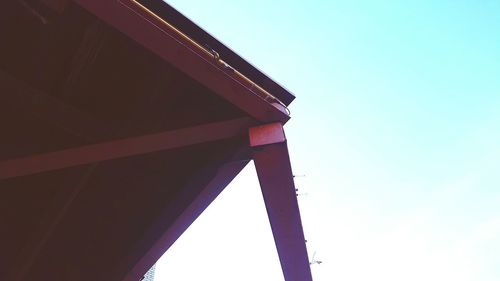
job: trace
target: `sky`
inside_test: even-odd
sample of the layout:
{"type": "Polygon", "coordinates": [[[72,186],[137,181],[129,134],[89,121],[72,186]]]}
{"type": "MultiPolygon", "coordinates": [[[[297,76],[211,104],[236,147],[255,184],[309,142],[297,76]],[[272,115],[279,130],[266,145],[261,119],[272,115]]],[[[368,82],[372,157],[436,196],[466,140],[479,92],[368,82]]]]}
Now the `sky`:
{"type": "MultiPolygon", "coordinates": [[[[314,281],[390,281],[411,280],[500,281],[500,0],[345,1],[219,0],[203,1],[171,0],[169,3],[296,95],[296,99],[290,107],[292,118],[285,126],[292,164],[300,194],[298,198],[310,257],[323,263],[311,265],[314,281]]],[[[283,280],[281,270],[254,167],[251,162],[158,262],[156,276],[157,281],[176,280],[283,280]]]]}

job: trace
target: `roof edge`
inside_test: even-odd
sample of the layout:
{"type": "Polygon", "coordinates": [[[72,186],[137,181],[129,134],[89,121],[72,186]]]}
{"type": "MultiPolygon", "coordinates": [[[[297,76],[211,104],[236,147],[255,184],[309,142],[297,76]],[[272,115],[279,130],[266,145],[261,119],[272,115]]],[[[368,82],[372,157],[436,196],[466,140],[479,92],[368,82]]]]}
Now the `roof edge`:
{"type": "Polygon", "coordinates": [[[232,67],[236,69],[254,82],[277,98],[287,106],[296,98],[291,92],[272,79],[262,71],[244,59],[235,52],[225,45],[199,26],[194,22],[167,3],[161,0],[136,0],[140,3],[156,14],[158,16],[167,21],[191,38],[199,44],[210,48],[217,52],[220,57],[232,67]]]}

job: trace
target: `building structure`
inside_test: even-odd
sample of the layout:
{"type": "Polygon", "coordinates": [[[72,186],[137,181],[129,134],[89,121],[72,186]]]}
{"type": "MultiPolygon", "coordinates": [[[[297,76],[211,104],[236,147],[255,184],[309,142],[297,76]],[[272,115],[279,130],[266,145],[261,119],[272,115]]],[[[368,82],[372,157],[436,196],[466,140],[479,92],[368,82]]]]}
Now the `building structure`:
{"type": "Polygon", "coordinates": [[[147,271],[251,159],[255,163],[285,280],[312,280],[283,127],[290,117],[287,107],[295,97],[285,89],[161,0],[20,0],[0,2],[0,127],[2,131],[0,146],[0,280],[12,281],[65,280],[78,281],[89,280],[138,281],[147,271]]]}

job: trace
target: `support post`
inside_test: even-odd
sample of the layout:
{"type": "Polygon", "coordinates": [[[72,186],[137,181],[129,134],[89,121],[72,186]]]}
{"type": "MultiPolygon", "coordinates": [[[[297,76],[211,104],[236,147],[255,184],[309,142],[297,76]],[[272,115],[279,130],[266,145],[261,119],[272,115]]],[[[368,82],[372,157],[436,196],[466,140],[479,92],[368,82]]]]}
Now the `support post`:
{"type": "Polygon", "coordinates": [[[296,194],[286,141],[282,125],[279,122],[255,127],[249,129],[250,145],[254,149],[253,157],[265,203],[281,265],[284,276],[286,281],[312,281],[312,277],[309,262],[296,194]]]}

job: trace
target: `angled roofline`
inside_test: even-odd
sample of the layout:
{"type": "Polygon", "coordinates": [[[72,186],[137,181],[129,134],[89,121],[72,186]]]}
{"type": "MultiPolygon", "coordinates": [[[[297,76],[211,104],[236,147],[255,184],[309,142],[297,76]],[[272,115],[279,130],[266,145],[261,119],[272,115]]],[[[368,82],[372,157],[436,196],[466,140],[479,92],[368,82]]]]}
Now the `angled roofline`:
{"type": "Polygon", "coordinates": [[[290,118],[286,103],[254,81],[247,77],[237,68],[231,65],[220,57],[220,54],[206,48],[173,25],[142,4],[137,0],[73,0],[78,4],[105,22],[141,45],[189,76],[251,116],[261,122],[278,122],[286,123],[290,118]]]}
{"type": "Polygon", "coordinates": [[[194,22],[167,3],[161,0],[137,0],[143,5],[165,20],[169,22],[201,45],[206,46],[217,52],[224,61],[263,88],[267,91],[271,93],[287,106],[295,99],[295,95],[287,89],[272,79],[262,71],[244,59],[231,49],[222,43],[209,33],[200,27],[194,22]]]}

